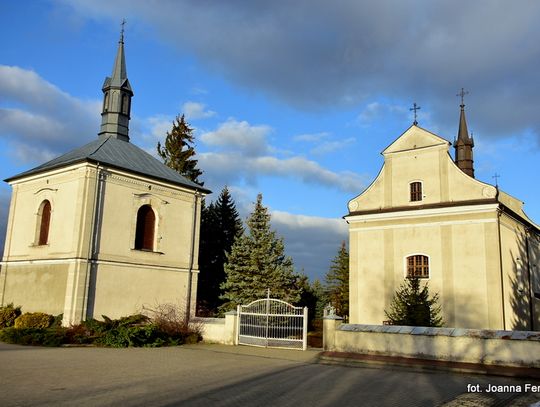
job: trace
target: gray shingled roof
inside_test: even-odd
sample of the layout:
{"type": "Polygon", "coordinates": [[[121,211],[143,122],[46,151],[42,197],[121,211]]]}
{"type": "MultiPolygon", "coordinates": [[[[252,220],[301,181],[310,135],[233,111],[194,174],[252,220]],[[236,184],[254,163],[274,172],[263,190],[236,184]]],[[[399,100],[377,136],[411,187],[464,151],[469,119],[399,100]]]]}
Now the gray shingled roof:
{"type": "Polygon", "coordinates": [[[91,142],[32,169],[9,178],[4,181],[8,182],[20,178],[63,167],[84,161],[95,162],[108,166],[124,170],[157,179],[170,182],[177,185],[209,193],[210,191],[187,179],[165,165],[151,155],[131,143],[117,139],[109,136],[110,137],[100,137],[91,142]]]}

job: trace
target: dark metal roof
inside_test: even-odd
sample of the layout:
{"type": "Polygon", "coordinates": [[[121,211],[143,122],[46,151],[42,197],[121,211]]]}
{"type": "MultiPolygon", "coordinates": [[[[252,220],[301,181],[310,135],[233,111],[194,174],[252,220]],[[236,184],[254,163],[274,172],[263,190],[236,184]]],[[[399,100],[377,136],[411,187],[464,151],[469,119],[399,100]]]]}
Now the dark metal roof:
{"type": "Polygon", "coordinates": [[[148,153],[131,143],[117,139],[108,135],[107,137],[100,137],[93,141],[32,169],[16,175],[4,180],[7,182],[24,177],[82,162],[96,162],[108,166],[156,179],[165,181],[191,189],[195,189],[207,193],[211,192],[179,174],[148,153]]]}

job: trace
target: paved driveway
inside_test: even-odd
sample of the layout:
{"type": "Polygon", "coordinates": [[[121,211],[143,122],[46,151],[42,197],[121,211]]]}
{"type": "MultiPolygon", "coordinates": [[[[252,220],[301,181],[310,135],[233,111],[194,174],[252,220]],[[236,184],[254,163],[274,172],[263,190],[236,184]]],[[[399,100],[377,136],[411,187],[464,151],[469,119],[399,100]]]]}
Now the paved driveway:
{"type": "Polygon", "coordinates": [[[487,385],[511,385],[524,387],[526,383],[540,385],[539,381],[483,376],[472,376],[440,372],[421,372],[402,369],[351,367],[318,363],[316,351],[305,352],[215,345],[195,345],[182,347],[149,349],[136,348],[122,349],[92,348],[39,348],[0,344],[0,406],[284,406],[431,406],[445,404],[453,406],[510,405],[527,406],[540,399],[540,393],[485,393],[487,385]],[[481,394],[467,393],[467,384],[478,385],[485,391],[481,394]]]}

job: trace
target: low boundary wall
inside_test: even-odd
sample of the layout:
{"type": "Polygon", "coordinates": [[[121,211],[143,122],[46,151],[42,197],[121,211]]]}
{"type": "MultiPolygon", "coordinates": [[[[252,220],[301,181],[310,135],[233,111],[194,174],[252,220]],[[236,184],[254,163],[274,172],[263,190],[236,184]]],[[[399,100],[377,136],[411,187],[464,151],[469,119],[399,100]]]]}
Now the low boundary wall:
{"type": "Polygon", "coordinates": [[[450,328],[436,328],[384,325],[343,324],[340,317],[331,316],[325,318],[323,324],[323,345],[325,351],[344,352],[414,358],[454,362],[477,363],[489,365],[540,368],[540,332],[522,331],[505,331],[450,328]]]}
{"type": "Polygon", "coordinates": [[[205,342],[233,345],[237,344],[237,315],[236,311],[231,311],[226,313],[224,318],[192,318],[191,322],[201,327],[203,340],[205,342]]]}

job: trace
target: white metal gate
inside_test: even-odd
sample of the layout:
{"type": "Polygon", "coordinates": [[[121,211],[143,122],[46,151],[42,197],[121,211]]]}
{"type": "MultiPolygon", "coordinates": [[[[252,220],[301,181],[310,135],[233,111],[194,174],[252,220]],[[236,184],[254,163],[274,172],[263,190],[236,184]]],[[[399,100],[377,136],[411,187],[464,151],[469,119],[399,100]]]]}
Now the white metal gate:
{"type": "Polygon", "coordinates": [[[296,307],[286,302],[276,299],[267,298],[254,301],[247,305],[239,305],[237,310],[238,314],[237,344],[266,347],[275,347],[307,350],[307,307],[296,307]]]}

